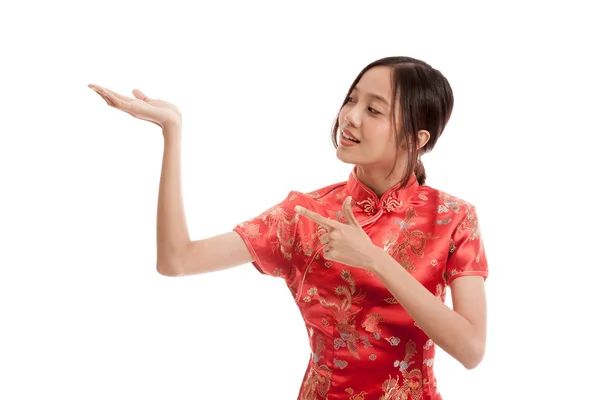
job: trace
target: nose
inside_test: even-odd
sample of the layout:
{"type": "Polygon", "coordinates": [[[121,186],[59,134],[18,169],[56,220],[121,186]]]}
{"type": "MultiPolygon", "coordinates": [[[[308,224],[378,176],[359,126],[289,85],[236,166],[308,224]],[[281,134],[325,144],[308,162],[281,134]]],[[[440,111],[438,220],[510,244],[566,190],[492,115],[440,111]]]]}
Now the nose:
{"type": "Polygon", "coordinates": [[[360,127],[361,120],[360,117],[360,113],[358,109],[357,111],[357,107],[354,107],[347,111],[347,112],[344,117],[344,120],[355,127],[360,127]]]}

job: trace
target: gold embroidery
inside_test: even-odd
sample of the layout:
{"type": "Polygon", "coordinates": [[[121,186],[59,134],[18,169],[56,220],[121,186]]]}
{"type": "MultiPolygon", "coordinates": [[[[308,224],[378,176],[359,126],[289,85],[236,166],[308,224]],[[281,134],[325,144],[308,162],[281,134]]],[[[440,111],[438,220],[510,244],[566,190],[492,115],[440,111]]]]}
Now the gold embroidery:
{"type": "Polygon", "coordinates": [[[255,239],[260,237],[262,235],[260,232],[260,227],[258,224],[252,223],[245,223],[241,224],[241,227],[244,231],[251,239],[255,239]]]}
{"type": "Polygon", "coordinates": [[[403,266],[406,270],[411,271],[415,270],[412,259],[409,254],[409,252],[420,257],[424,257],[424,250],[427,240],[435,238],[430,234],[426,235],[420,230],[408,231],[410,226],[415,224],[410,222],[416,215],[416,211],[411,207],[407,212],[404,220],[400,222],[401,231],[405,236],[403,240],[399,241],[400,234],[391,230],[384,238],[382,247],[387,252],[403,266]]]}
{"type": "Polygon", "coordinates": [[[325,338],[321,335],[317,335],[316,348],[312,355],[313,361],[310,365],[308,374],[302,388],[300,399],[305,400],[317,400],[317,395],[326,400],[331,383],[332,371],[325,365],[321,365],[317,364],[322,357],[321,354],[324,348],[324,344],[325,338]]]}
{"type": "Polygon", "coordinates": [[[381,331],[378,327],[379,323],[384,321],[383,317],[379,314],[375,313],[370,313],[372,314],[367,315],[366,319],[361,326],[368,332],[370,332],[372,337],[378,340],[380,339],[380,335],[381,331]]]}
{"type": "Polygon", "coordinates": [[[384,339],[389,342],[391,346],[398,346],[401,341],[401,339],[397,337],[393,336],[386,338],[384,339]]]}
{"type": "MultiPolygon", "coordinates": [[[[375,213],[377,210],[374,198],[370,197],[366,199],[355,203],[357,205],[363,208],[363,212],[370,214],[375,213]]],[[[381,208],[387,212],[391,212],[400,207],[404,204],[403,203],[391,197],[389,197],[382,201],[381,208]]]]}
{"type": "Polygon", "coordinates": [[[477,215],[476,214],[473,207],[468,209],[465,217],[458,227],[458,230],[461,231],[465,229],[470,231],[471,235],[470,236],[470,240],[477,240],[480,236],[480,232],[477,215]]]}
{"type": "MultiPolygon", "coordinates": [[[[299,254],[303,254],[307,257],[312,257],[319,247],[322,245],[319,240],[321,235],[327,231],[323,227],[318,227],[316,231],[311,231],[308,235],[298,237],[298,242],[295,247],[295,251],[299,254]]],[[[314,259],[315,261],[319,259],[318,254],[316,254],[314,259]]],[[[302,223],[301,219],[298,223],[302,223]]]]}
{"type": "Polygon", "coordinates": [[[367,392],[363,391],[360,392],[360,393],[353,395],[349,397],[349,400],[366,400],[366,396],[367,392]]]}
{"type": "Polygon", "coordinates": [[[419,368],[408,369],[415,361],[408,361],[416,354],[416,345],[414,341],[410,340],[406,346],[406,355],[403,361],[395,361],[394,366],[399,368],[402,375],[402,383],[400,386],[400,380],[398,376],[395,378],[390,377],[383,383],[382,388],[384,393],[378,400],[397,400],[418,399],[422,399],[422,376],[419,368]]]}
{"type": "Polygon", "coordinates": [[[397,299],[393,297],[389,297],[389,298],[384,299],[385,302],[389,304],[399,304],[399,303],[397,299]]]}
{"type": "Polygon", "coordinates": [[[280,206],[276,206],[266,211],[257,218],[262,220],[264,224],[269,228],[268,237],[270,240],[275,232],[276,240],[273,242],[274,250],[279,250],[286,260],[290,260],[292,257],[292,251],[294,243],[293,233],[298,219],[298,214],[294,212],[289,212],[280,206]]]}
{"type": "Polygon", "coordinates": [[[275,268],[273,271],[272,276],[277,277],[281,277],[283,274],[283,272],[281,268],[275,268]]]}
{"type": "Polygon", "coordinates": [[[403,203],[398,201],[393,198],[389,197],[383,202],[382,206],[386,211],[391,212],[397,208],[401,207],[403,203]]]}
{"type": "Polygon", "coordinates": [[[303,386],[303,391],[300,397],[301,400],[317,400],[317,395],[323,399],[327,399],[327,393],[330,389],[332,372],[326,365],[319,365],[316,369],[311,366],[309,372],[303,386]]]}
{"type": "Polygon", "coordinates": [[[365,213],[369,213],[370,214],[375,212],[375,203],[373,199],[372,198],[368,198],[364,200],[356,203],[358,205],[362,207],[365,213]]]}
{"type": "Polygon", "coordinates": [[[351,395],[348,399],[351,400],[364,400],[366,399],[365,396],[367,393],[368,392],[362,391],[358,394],[354,394],[354,390],[351,388],[346,388],[345,391],[346,392],[351,395]]]}
{"type": "Polygon", "coordinates": [[[445,296],[445,286],[441,284],[437,284],[436,287],[436,289],[435,296],[442,301],[444,301],[443,300],[445,296]]]}
{"type": "Polygon", "coordinates": [[[457,247],[453,239],[450,239],[449,246],[449,252],[452,253],[457,249],[457,247]]]}
{"type": "Polygon", "coordinates": [[[335,325],[345,346],[353,357],[360,359],[357,346],[360,338],[359,332],[356,330],[355,321],[356,316],[361,310],[352,311],[352,305],[359,302],[365,295],[356,291],[356,282],[349,270],[346,269],[341,271],[341,277],[348,285],[338,285],[333,292],[338,296],[330,300],[321,297],[320,302],[322,306],[330,310],[335,320],[335,325]]]}
{"type": "Polygon", "coordinates": [[[449,210],[457,214],[460,210],[460,207],[466,205],[466,202],[460,199],[450,195],[446,193],[440,192],[440,198],[444,205],[442,206],[438,206],[438,212],[440,212],[440,207],[444,207],[442,208],[446,211],[442,211],[445,212],[449,210]]]}

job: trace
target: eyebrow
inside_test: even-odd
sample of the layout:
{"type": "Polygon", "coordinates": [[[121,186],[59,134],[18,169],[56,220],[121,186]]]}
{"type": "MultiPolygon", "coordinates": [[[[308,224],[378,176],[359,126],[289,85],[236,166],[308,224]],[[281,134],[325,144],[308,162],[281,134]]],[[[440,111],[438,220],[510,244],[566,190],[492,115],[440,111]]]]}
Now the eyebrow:
{"type": "MultiPolygon", "coordinates": [[[[387,105],[389,106],[389,101],[384,97],[380,95],[368,92],[367,91],[365,95],[376,99],[381,101],[387,105]]],[[[360,91],[358,87],[356,85],[353,90],[359,93],[360,93],[360,91]]]]}

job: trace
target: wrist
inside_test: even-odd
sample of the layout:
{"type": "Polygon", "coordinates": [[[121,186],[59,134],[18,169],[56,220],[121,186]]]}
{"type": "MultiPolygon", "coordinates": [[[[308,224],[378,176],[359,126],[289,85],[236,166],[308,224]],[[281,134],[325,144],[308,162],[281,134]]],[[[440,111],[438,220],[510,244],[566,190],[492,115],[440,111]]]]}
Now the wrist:
{"type": "Polygon", "coordinates": [[[369,255],[368,260],[368,264],[366,268],[377,276],[381,276],[380,275],[386,264],[389,261],[390,255],[383,249],[374,245],[373,244],[373,248],[369,255]]]}
{"type": "Polygon", "coordinates": [[[181,121],[170,121],[166,123],[165,123],[162,128],[164,138],[166,139],[173,138],[180,138],[182,129],[182,125],[181,121]]]}
{"type": "Polygon", "coordinates": [[[175,118],[171,119],[167,120],[169,121],[164,122],[162,126],[163,130],[181,130],[182,126],[182,119],[180,118],[175,118]]]}

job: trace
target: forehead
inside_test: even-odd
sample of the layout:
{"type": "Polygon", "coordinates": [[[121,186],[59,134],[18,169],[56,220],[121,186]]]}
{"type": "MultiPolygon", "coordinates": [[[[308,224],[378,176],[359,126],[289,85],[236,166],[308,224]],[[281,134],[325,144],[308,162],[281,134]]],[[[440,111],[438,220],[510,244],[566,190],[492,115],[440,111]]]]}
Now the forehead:
{"type": "Polygon", "coordinates": [[[381,66],[372,68],[365,72],[355,87],[362,92],[368,92],[371,94],[378,95],[387,99],[391,99],[392,95],[392,71],[391,67],[381,66]]]}

